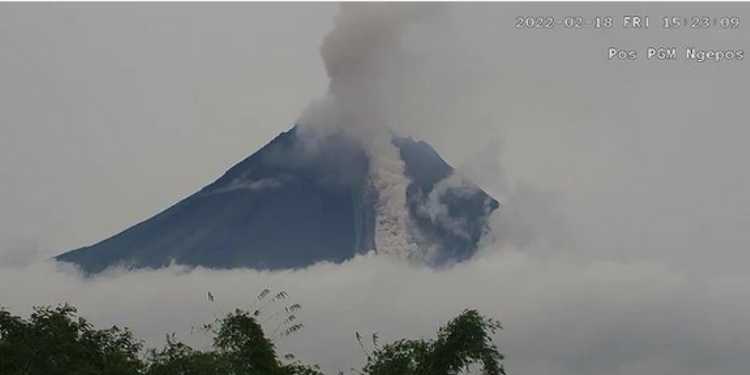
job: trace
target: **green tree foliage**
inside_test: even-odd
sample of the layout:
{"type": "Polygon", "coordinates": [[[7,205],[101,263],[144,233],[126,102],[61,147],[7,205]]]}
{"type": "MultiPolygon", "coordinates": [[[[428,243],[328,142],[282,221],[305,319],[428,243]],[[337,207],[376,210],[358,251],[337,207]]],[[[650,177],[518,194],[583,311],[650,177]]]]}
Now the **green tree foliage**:
{"type": "Polygon", "coordinates": [[[174,336],[167,336],[167,345],[159,351],[152,350],[146,375],[314,375],[323,375],[316,367],[304,365],[298,362],[283,364],[277,356],[274,344],[265,335],[261,326],[255,318],[256,313],[251,314],[247,311],[237,310],[220,320],[215,325],[206,325],[207,329],[212,330],[215,334],[212,350],[204,352],[195,350],[184,344],[175,341],[174,336]]]}
{"type": "MultiPolygon", "coordinates": [[[[258,318],[261,314],[259,310],[245,311],[239,309],[203,327],[214,335],[212,348],[204,351],[194,349],[178,341],[173,334],[167,336],[167,343],[162,349],[148,351],[145,357],[140,356],[141,346],[128,330],[115,327],[97,331],[85,320],[77,316],[76,309],[66,304],[55,308],[36,308],[27,320],[0,309],[0,374],[7,375],[323,375],[317,366],[304,365],[289,355],[279,358],[272,340],[266,336],[258,318]]],[[[374,351],[367,356],[367,361],[360,374],[367,375],[452,375],[461,373],[474,364],[480,364],[485,375],[505,375],[502,363],[503,357],[492,342],[492,334],[501,327],[498,322],[484,317],[474,310],[467,310],[439,330],[436,338],[431,340],[400,340],[382,347],[377,345],[377,336],[373,335],[374,351]]],[[[277,328],[283,334],[295,333],[302,325],[292,324],[294,315],[287,315],[277,328]]],[[[296,304],[283,309],[287,314],[300,308],[296,304]]],[[[356,338],[364,350],[359,333],[356,338]]]]}
{"type": "Polygon", "coordinates": [[[437,338],[433,340],[401,340],[377,349],[368,358],[367,362],[362,372],[368,375],[453,375],[468,370],[469,366],[477,363],[482,365],[482,373],[488,375],[497,375],[506,374],[502,365],[503,356],[492,342],[492,335],[501,327],[499,322],[484,317],[475,310],[467,310],[452,320],[438,331],[437,338]]]}
{"type": "Polygon", "coordinates": [[[231,368],[227,362],[217,352],[205,352],[197,351],[186,345],[175,340],[174,335],[167,335],[167,345],[160,350],[151,350],[150,357],[147,373],[149,375],[202,375],[225,374],[231,374],[231,368]]]}
{"type": "Polygon", "coordinates": [[[55,308],[45,307],[35,309],[28,320],[15,316],[4,310],[0,310],[0,375],[65,375],[69,374],[88,375],[113,375],[138,374],[144,367],[138,356],[141,346],[133,337],[130,331],[116,327],[98,331],[84,319],[77,316],[75,308],[66,304],[55,308]]]}

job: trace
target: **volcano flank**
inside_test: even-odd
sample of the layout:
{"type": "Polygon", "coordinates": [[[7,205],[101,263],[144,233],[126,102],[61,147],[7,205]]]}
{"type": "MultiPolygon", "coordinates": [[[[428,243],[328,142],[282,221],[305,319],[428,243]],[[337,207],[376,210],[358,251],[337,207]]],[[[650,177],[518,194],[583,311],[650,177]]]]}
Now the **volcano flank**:
{"type": "Polygon", "coordinates": [[[388,226],[390,212],[385,212],[382,204],[385,193],[374,176],[372,157],[358,141],[343,134],[330,134],[310,143],[298,126],[278,136],[258,151],[235,165],[216,181],[151,218],[99,243],[64,253],[54,259],[77,264],[86,274],[98,273],[113,265],[128,268],[160,268],[174,264],[212,268],[288,269],[304,267],[321,261],[341,262],[368,251],[383,252],[387,238],[406,238],[409,247],[394,250],[403,258],[420,260],[430,265],[437,266],[465,260],[475,254],[480,237],[486,230],[488,216],[501,205],[477,186],[455,176],[454,170],[427,143],[393,135],[391,139],[403,163],[401,180],[405,181],[405,203],[401,209],[406,226],[388,226]]]}

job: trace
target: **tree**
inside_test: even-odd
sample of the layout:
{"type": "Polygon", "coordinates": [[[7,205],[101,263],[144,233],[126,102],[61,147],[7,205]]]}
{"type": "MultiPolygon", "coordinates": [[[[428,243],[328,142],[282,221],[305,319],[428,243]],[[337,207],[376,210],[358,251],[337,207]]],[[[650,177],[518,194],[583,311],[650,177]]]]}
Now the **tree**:
{"type": "MultiPolygon", "coordinates": [[[[252,313],[239,309],[203,327],[214,336],[212,348],[205,351],[196,350],[178,341],[173,334],[167,336],[166,346],[158,350],[150,350],[144,360],[140,356],[142,346],[128,330],[115,327],[98,331],[84,319],[78,316],[75,308],[66,304],[53,308],[49,307],[35,308],[29,319],[19,318],[0,308],[0,374],[5,375],[324,375],[317,366],[308,366],[287,355],[281,360],[271,339],[267,337],[258,319],[262,309],[251,309],[252,313]]],[[[382,347],[377,346],[377,336],[373,335],[374,350],[368,357],[361,375],[455,375],[467,370],[472,364],[481,364],[484,375],[505,375],[502,364],[503,356],[492,342],[492,336],[500,326],[498,322],[484,317],[474,310],[467,310],[439,330],[434,340],[400,340],[382,347]]],[[[288,315],[274,314],[269,318],[282,317],[275,331],[285,334],[295,333],[301,326],[292,314],[301,307],[296,303],[280,311],[288,315]]],[[[286,296],[283,292],[276,295],[277,300],[286,296]]],[[[357,333],[357,340],[362,346],[361,336],[357,333]]]]}
{"type": "Polygon", "coordinates": [[[484,317],[475,310],[467,310],[452,320],[438,331],[437,338],[433,340],[400,340],[375,350],[368,358],[362,373],[369,375],[454,375],[466,370],[473,364],[481,363],[485,375],[497,375],[506,374],[501,363],[504,357],[493,343],[492,336],[501,327],[499,322],[484,317]]]}
{"type": "MultiPolygon", "coordinates": [[[[268,289],[264,289],[257,297],[254,305],[248,310],[237,309],[223,318],[203,326],[204,330],[214,335],[212,348],[208,351],[197,351],[186,345],[176,341],[174,335],[167,335],[167,345],[159,351],[151,350],[146,375],[323,375],[316,366],[307,366],[298,361],[293,361],[293,355],[287,355],[284,359],[291,362],[286,364],[278,358],[275,346],[271,339],[266,336],[262,326],[258,319],[265,315],[265,309],[286,299],[288,295],[283,291],[274,294],[268,289]]],[[[298,304],[293,304],[271,313],[266,318],[265,322],[278,322],[271,335],[279,334],[288,335],[296,332],[303,326],[296,322],[296,312],[302,307],[298,304]]],[[[216,298],[209,291],[208,296],[209,302],[214,303],[216,298]]]]}
{"type": "MultiPolygon", "coordinates": [[[[254,314],[239,309],[216,322],[215,336],[213,344],[213,350],[205,352],[195,350],[184,344],[175,341],[173,336],[167,336],[167,345],[160,351],[151,351],[150,364],[146,375],[222,375],[226,374],[241,375],[323,375],[316,367],[304,365],[298,362],[283,364],[277,356],[274,344],[265,335],[261,326],[257,321],[254,314]]],[[[206,325],[208,329],[212,329],[214,325],[206,325]]]]}
{"type": "Polygon", "coordinates": [[[103,330],[94,329],[90,323],[78,316],[75,308],[66,304],[53,308],[47,307],[35,308],[28,320],[15,316],[4,310],[0,310],[0,374],[9,375],[65,375],[69,374],[90,375],[130,375],[139,373],[144,366],[137,356],[141,349],[141,344],[134,340],[132,333],[126,329],[121,329],[116,326],[103,330]]]}

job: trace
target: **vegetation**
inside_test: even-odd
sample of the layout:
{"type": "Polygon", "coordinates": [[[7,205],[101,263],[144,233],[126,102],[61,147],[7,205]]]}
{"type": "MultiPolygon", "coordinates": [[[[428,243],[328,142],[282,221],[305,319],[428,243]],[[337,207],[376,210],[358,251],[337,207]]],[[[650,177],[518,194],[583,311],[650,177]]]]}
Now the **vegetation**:
{"type": "Polygon", "coordinates": [[[84,319],[76,316],[76,309],[67,304],[54,308],[47,307],[35,309],[28,320],[12,315],[6,311],[0,310],[0,374],[9,375],[65,375],[69,374],[92,375],[104,374],[113,375],[140,374],[144,369],[144,365],[138,356],[142,346],[135,341],[130,331],[116,327],[104,330],[96,330],[84,319]]]}
{"type": "MultiPolygon", "coordinates": [[[[165,347],[143,352],[141,343],[135,339],[129,330],[116,327],[99,330],[78,315],[74,307],[66,304],[54,308],[46,307],[36,308],[28,319],[15,316],[4,310],[0,310],[0,374],[9,375],[257,375],[324,375],[318,367],[303,364],[290,355],[279,358],[272,340],[266,335],[259,321],[260,309],[247,311],[239,309],[212,323],[202,327],[214,337],[210,350],[197,350],[177,340],[173,334],[168,336],[165,347]]],[[[373,335],[373,350],[367,353],[366,363],[361,371],[351,370],[362,375],[449,375],[460,374],[472,365],[481,365],[483,374],[498,375],[505,373],[501,364],[503,357],[492,342],[491,336],[501,327],[498,322],[484,317],[474,310],[466,310],[439,330],[434,340],[402,340],[380,347],[377,342],[377,335],[373,335]]],[[[294,312],[301,306],[296,304],[283,308],[282,321],[276,329],[283,334],[292,334],[303,326],[295,322],[294,312]]],[[[357,332],[356,340],[365,350],[361,337],[357,332]]],[[[285,297],[285,293],[281,292],[272,298],[277,299],[285,297]]]]}
{"type": "Polygon", "coordinates": [[[440,329],[435,340],[400,340],[376,350],[370,355],[362,372],[369,375],[449,375],[458,374],[467,369],[474,363],[480,363],[483,367],[483,374],[490,375],[497,375],[506,374],[502,365],[503,356],[492,342],[491,335],[501,328],[499,322],[484,317],[474,310],[467,310],[440,329]]]}

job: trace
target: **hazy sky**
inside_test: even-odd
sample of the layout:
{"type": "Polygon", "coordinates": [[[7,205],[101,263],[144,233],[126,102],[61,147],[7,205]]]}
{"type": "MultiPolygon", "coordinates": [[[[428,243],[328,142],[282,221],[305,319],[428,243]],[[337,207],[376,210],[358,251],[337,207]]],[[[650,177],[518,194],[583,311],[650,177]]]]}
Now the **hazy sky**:
{"type": "Polygon", "coordinates": [[[24,312],[32,305],[71,300],[101,324],[125,321],[143,335],[159,340],[165,328],[182,332],[196,321],[211,319],[210,307],[201,307],[206,288],[214,291],[224,309],[251,298],[266,285],[287,289],[306,305],[306,333],[283,345],[331,369],[348,369],[354,350],[351,331],[387,330],[384,340],[406,333],[424,335],[469,304],[501,319],[506,327],[498,342],[507,349],[511,372],[542,374],[744,374],[750,349],[750,279],[747,274],[750,216],[747,89],[750,85],[749,62],[717,63],[607,61],[607,47],[636,48],[642,56],[649,46],[695,47],[705,49],[750,49],[746,24],[735,30],[581,30],[516,30],[516,15],[584,16],[641,14],[657,23],[662,16],[750,16],[747,4],[637,4],[473,4],[429,6],[401,35],[401,55],[378,55],[379,81],[367,81],[396,130],[431,142],[443,156],[506,205],[493,222],[494,238],[487,238],[482,258],[448,271],[436,272],[365,257],[340,266],[320,265],[296,272],[258,273],[249,271],[184,273],[174,270],[108,276],[85,282],[74,273],[29,261],[101,240],[149,217],[202,187],[289,126],[328,90],[328,78],[319,50],[323,38],[334,26],[336,4],[44,4],[0,4],[0,304],[24,312]]]}
{"type": "Polygon", "coordinates": [[[100,5],[20,5],[4,4],[0,6],[0,208],[0,235],[2,245],[31,242],[48,255],[97,241],[151,215],[199,189],[292,124],[309,101],[326,90],[326,77],[318,50],[321,39],[331,27],[336,5],[197,5],[122,4],[100,5]]]}

